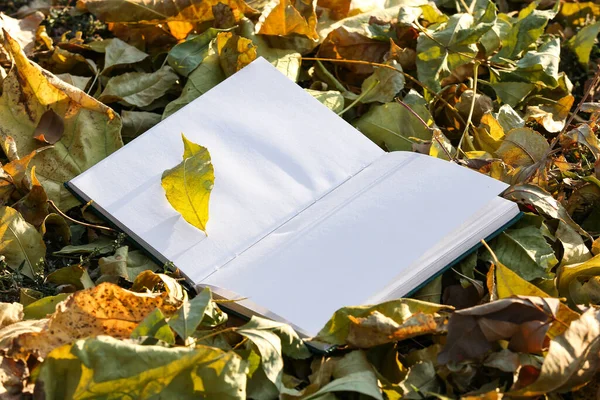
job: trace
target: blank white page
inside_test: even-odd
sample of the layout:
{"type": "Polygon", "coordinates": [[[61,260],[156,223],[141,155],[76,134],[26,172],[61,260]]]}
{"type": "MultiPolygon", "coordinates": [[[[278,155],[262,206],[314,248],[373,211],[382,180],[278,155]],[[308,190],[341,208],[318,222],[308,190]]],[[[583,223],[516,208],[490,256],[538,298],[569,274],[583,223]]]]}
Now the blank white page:
{"type": "Polygon", "coordinates": [[[385,152],[291,81],[263,59],[257,60],[70,182],[70,186],[86,200],[93,200],[97,208],[162,261],[171,261],[196,283],[223,264],[374,161],[385,152]],[[207,229],[208,237],[201,231],[188,224],[168,203],[161,185],[161,173],[180,163],[183,155],[182,131],[189,140],[208,148],[211,155],[215,173],[215,182],[210,201],[207,229]]]}
{"type": "Polygon", "coordinates": [[[506,184],[464,167],[417,153],[398,152],[387,154],[304,212],[234,259],[201,283],[221,287],[247,298],[297,326],[306,334],[313,336],[339,307],[363,304],[396,280],[403,272],[410,276],[415,271],[408,271],[420,257],[490,203],[506,188],[506,184]]]}

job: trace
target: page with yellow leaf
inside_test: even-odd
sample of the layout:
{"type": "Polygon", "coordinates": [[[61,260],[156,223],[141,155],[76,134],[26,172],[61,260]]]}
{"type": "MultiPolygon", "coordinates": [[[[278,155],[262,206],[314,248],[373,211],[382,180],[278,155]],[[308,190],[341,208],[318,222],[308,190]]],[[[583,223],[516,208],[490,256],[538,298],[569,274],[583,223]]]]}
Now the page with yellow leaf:
{"type": "Polygon", "coordinates": [[[252,63],[124,147],[71,181],[68,186],[85,201],[94,200],[92,205],[162,262],[171,261],[191,279],[198,282],[379,158],[384,152],[363,135],[320,103],[260,57],[252,63]],[[205,227],[206,233],[190,224],[171,206],[179,196],[171,181],[186,173],[181,154],[197,154],[208,159],[201,147],[209,151],[212,167],[204,172],[209,177],[214,166],[214,186],[210,195],[209,218],[205,226],[201,220],[196,226],[205,227]],[[165,170],[172,173],[161,183],[165,170]]]}

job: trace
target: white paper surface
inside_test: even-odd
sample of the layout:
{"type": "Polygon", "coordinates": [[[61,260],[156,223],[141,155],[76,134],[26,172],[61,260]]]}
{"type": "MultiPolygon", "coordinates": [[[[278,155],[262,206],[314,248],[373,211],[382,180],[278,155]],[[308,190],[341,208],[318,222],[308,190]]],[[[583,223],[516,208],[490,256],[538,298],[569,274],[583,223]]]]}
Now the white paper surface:
{"type": "Polygon", "coordinates": [[[203,281],[207,284],[226,288],[264,307],[300,327],[309,335],[315,335],[339,307],[362,304],[392,283],[427,265],[413,265],[420,257],[490,203],[508,186],[504,183],[451,163],[415,153],[397,152],[386,155],[294,219],[284,225],[203,281]]]}
{"type": "Polygon", "coordinates": [[[371,163],[384,153],[381,149],[279,72],[262,58],[248,66],[101,162],[71,181],[72,185],[86,197],[93,200],[111,218],[171,261],[193,280],[197,282],[325,194],[371,163]],[[182,132],[192,141],[208,148],[215,170],[215,183],[211,198],[207,228],[208,236],[187,223],[167,202],[160,180],[163,172],[181,162],[183,153],[182,132]]]}

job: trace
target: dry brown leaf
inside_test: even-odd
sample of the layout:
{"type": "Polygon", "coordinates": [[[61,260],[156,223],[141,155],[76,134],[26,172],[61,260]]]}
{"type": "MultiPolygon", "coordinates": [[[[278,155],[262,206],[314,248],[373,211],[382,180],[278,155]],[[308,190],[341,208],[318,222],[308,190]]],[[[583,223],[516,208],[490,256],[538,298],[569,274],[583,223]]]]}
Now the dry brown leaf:
{"type": "Polygon", "coordinates": [[[445,364],[449,362],[458,362],[470,359],[479,359],[489,351],[493,349],[492,343],[501,340],[509,340],[509,349],[516,351],[534,351],[539,352],[544,347],[546,333],[559,308],[560,300],[555,298],[546,298],[527,296],[520,296],[498,300],[485,304],[457,311],[450,318],[446,345],[438,357],[438,362],[445,364]]]}
{"type": "Polygon", "coordinates": [[[313,1],[309,0],[271,0],[264,8],[255,29],[258,34],[281,36],[287,36],[293,34],[303,35],[315,41],[320,38],[316,30],[317,20],[313,1]]]}
{"type": "Polygon", "coordinates": [[[317,6],[326,9],[330,10],[329,16],[335,20],[346,18],[348,15],[352,1],[350,0],[317,0],[317,6]]]}
{"type": "MultiPolygon", "coordinates": [[[[367,37],[359,33],[350,31],[343,27],[339,27],[329,33],[321,45],[317,54],[319,57],[326,58],[352,60],[358,60],[381,63],[385,54],[389,51],[390,47],[389,43],[378,41],[367,37]]],[[[369,74],[373,73],[373,67],[369,65],[364,65],[349,63],[341,65],[357,74],[369,74]]]]}
{"type": "Polygon", "coordinates": [[[48,204],[48,198],[45,191],[35,174],[35,165],[31,171],[31,188],[26,195],[13,205],[13,208],[21,214],[25,220],[36,227],[36,228],[40,226],[48,214],[49,213],[48,204]]]}
{"type": "Polygon", "coordinates": [[[542,125],[548,132],[555,133],[560,132],[564,127],[568,116],[575,99],[572,95],[568,95],[549,105],[529,106],[527,109],[526,119],[530,121],[534,121],[542,125]]]}
{"type": "Polygon", "coordinates": [[[116,285],[108,283],[104,283],[94,288],[77,292],[58,305],[55,312],[38,331],[39,325],[35,325],[36,329],[32,332],[13,335],[7,344],[2,334],[4,330],[0,330],[0,344],[4,344],[3,348],[8,348],[8,355],[14,358],[27,359],[29,355],[44,358],[49,352],[55,348],[82,338],[109,335],[116,338],[128,338],[135,327],[154,309],[159,308],[166,317],[172,315],[181,303],[173,302],[171,297],[166,293],[136,293],[123,289],[116,285]]]}
{"type": "Polygon", "coordinates": [[[60,140],[64,132],[64,123],[61,117],[54,111],[50,109],[43,114],[33,134],[34,138],[42,142],[50,144],[54,144],[60,140]]]}

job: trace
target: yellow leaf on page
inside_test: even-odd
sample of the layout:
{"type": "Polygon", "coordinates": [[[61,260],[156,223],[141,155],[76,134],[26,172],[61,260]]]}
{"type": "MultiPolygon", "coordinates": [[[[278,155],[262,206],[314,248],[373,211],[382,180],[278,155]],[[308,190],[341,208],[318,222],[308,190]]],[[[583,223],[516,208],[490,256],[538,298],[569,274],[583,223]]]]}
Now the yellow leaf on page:
{"type": "Polygon", "coordinates": [[[190,141],[182,134],[184,148],[183,161],[175,167],[164,172],[161,179],[161,183],[165,191],[167,199],[173,208],[182,215],[188,223],[205,232],[209,216],[209,201],[214,182],[214,170],[211,160],[210,154],[206,148],[190,141]]]}

